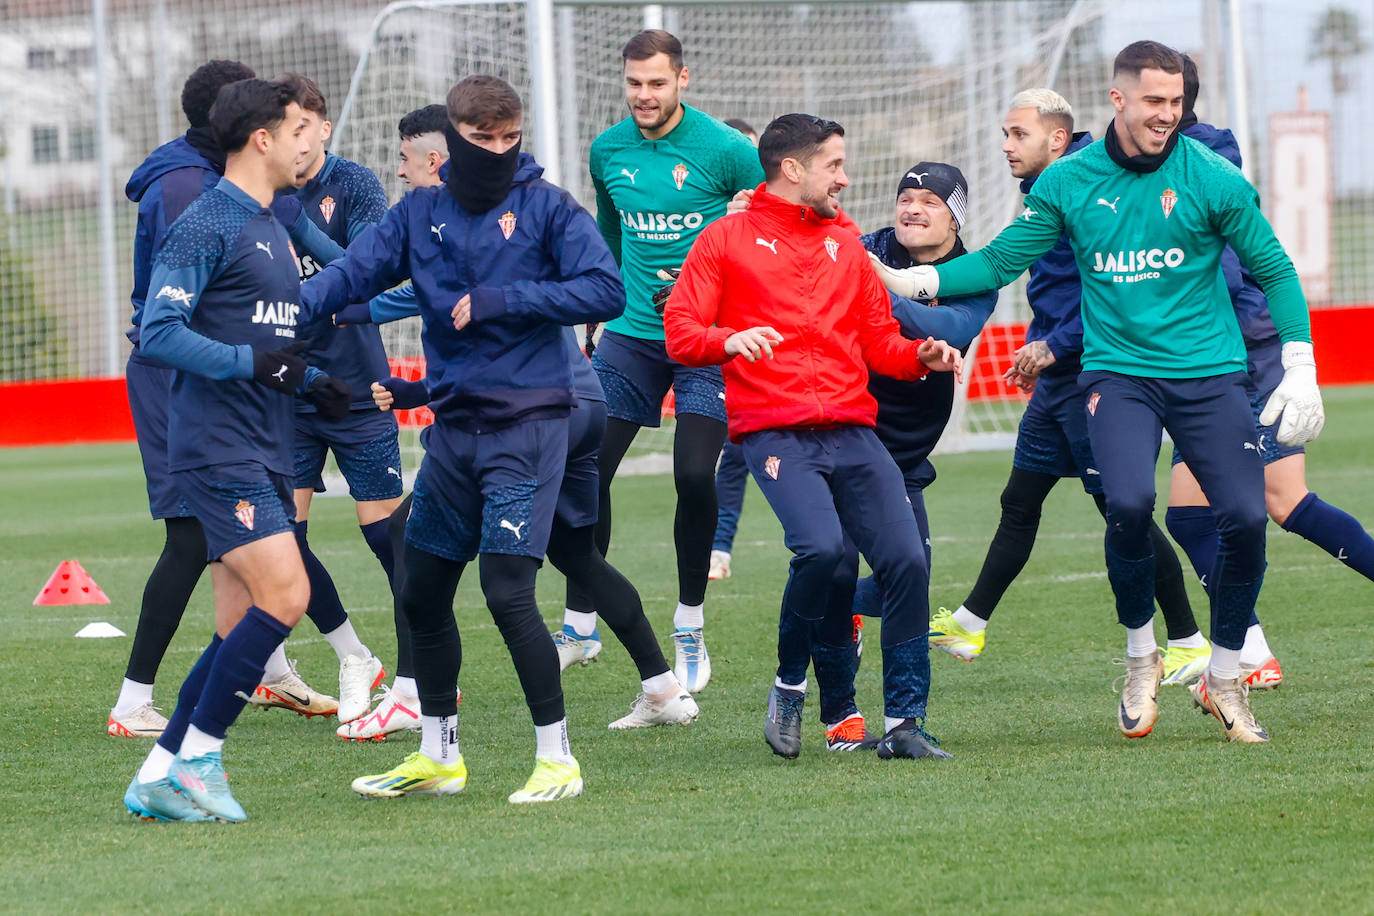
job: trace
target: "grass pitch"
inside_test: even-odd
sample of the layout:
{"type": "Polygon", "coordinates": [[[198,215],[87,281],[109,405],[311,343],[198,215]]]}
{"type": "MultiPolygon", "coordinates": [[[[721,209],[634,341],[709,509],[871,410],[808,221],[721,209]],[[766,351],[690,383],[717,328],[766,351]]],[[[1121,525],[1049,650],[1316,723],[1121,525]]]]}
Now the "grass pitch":
{"type": "MultiPolygon", "coordinates": [[[[983,659],[967,665],[936,652],[929,726],[957,759],[941,763],[882,762],[869,755],[826,753],[813,702],[806,712],[803,757],[790,763],[771,756],[760,735],[787,557],[777,523],[752,485],[735,551],[735,578],[710,586],[707,623],[714,670],[696,726],[611,734],[604,725],[624,712],[639,687],[624,649],[609,641],[599,663],[564,676],[574,750],[584,770],[587,795],[572,802],[514,808],[504,798],[528,776],[534,741],[510,661],[469,575],[456,607],[464,641],[462,746],[472,776],[459,797],[365,802],[348,790],[353,777],[387,769],[419,745],[409,738],[356,746],[336,739],[332,722],[248,709],[231,733],[225,759],[250,821],[240,825],[141,824],[125,814],[120,797],[149,744],[105,737],[104,721],[121,679],[131,640],[73,640],[83,623],[106,619],[132,635],[143,584],[160,544],[162,528],[148,519],[133,446],[0,451],[0,677],[7,713],[0,727],[1,898],[18,912],[407,912],[885,912],[966,907],[995,912],[1369,912],[1374,891],[1370,702],[1374,586],[1301,539],[1270,526],[1269,571],[1260,610],[1286,675],[1282,690],[1254,696],[1256,714],[1275,740],[1267,747],[1226,746],[1215,721],[1192,710],[1185,689],[1164,688],[1161,721],[1152,736],[1128,742],[1115,729],[1112,658],[1124,651],[1101,561],[1101,519],[1072,480],[1052,493],[1032,560],[997,612],[983,659]],[[114,601],[110,606],[34,607],[30,603],[58,561],[78,558],[114,601]]],[[[967,594],[995,525],[1008,454],[944,455],[928,500],[935,541],[932,605],[956,606],[967,594]]],[[[671,543],[672,486],[662,477],[617,481],[614,561],[638,586],[664,643],[676,595],[671,543]]],[[[363,639],[389,663],[395,660],[388,594],[345,499],[320,499],[312,511],[312,544],[334,575],[363,639]]],[[[1328,429],[1309,455],[1311,488],[1368,523],[1374,516],[1368,456],[1374,453],[1374,390],[1328,390],[1328,429]]],[[[196,594],[159,677],[157,700],[170,712],[176,688],[212,629],[208,577],[196,594]]],[[[306,679],[331,693],[337,670],[332,652],[306,621],[288,645],[306,679]]],[[[860,704],[871,720],[881,715],[876,651],[859,674],[860,704]]],[[[562,580],[551,568],[540,579],[541,606],[552,629],[561,619],[562,580]]],[[[1205,619],[1201,590],[1191,584],[1196,610],[1205,619]]]]}

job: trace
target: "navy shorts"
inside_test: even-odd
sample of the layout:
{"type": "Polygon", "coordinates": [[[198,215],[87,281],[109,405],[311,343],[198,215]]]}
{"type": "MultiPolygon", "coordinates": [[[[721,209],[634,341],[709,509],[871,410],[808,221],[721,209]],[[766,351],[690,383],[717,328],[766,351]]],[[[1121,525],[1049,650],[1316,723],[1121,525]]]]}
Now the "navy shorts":
{"type": "Polygon", "coordinates": [[[594,351],[592,362],[605,391],[608,416],[644,427],[658,427],[661,422],[662,403],[669,389],[674,391],[676,414],[696,414],[726,423],[725,390],[720,367],[689,368],[669,358],[663,341],[639,339],[607,331],[594,351]]]}
{"type": "Polygon", "coordinates": [[[145,476],[151,514],[154,519],[186,517],[194,514],[178,490],[168,464],[168,405],[173,369],[159,362],[142,358],[136,349],[131,355],[126,366],[126,387],[145,476]]]}
{"type": "Polygon", "coordinates": [[[358,502],[392,499],[402,495],[403,485],[397,421],[393,412],[376,410],[355,410],[342,420],[328,420],[315,413],[299,413],[295,414],[294,484],[297,489],[311,488],[316,492],[326,491],[321,475],[329,450],[333,451],[336,461],[349,487],[351,497],[358,502]]]}
{"type": "Polygon", "coordinates": [[[1084,396],[1076,375],[1039,377],[1019,425],[1012,467],[1062,477],[1079,477],[1088,494],[1101,494],[1102,488],[1100,476],[1094,464],[1086,420],[1084,396]]]}
{"type": "MultiPolygon", "coordinates": [[[[1306,453],[1302,445],[1283,445],[1277,441],[1278,420],[1268,425],[1260,425],[1259,418],[1266,403],[1282,379],[1284,372],[1281,362],[1281,342],[1275,339],[1259,345],[1248,351],[1248,370],[1245,386],[1255,420],[1258,450],[1261,458],[1266,466],[1287,457],[1306,453]]],[[[1181,454],[1176,446],[1173,451],[1172,464],[1176,465],[1182,462],[1181,454]]]]}
{"type": "Polygon", "coordinates": [[[248,543],[280,533],[294,531],[295,506],[289,477],[269,470],[259,462],[245,461],[208,466],[174,473],[177,485],[205,532],[208,559],[214,562],[233,549],[248,543]]]}
{"type": "Polygon", "coordinates": [[[470,562],[479,552],[542,558],[546,550],[568,455],[568,418],[527,420],[493,432],[471,433],[441,422],[430,427],[425,453],[414,488],[412,505],[406,527],[406,543],[432,554],[458,562],[470,562]]]}
{"type": "Polygon", "coordinates": [[[574,406],[569,417],[568,452],[556,508],[556,518],[570,528],[580,528],[595,524],[598,518],[599,500],[599,451],[605,431],[607,414],[605,402],[579,399],[574,406]]]}

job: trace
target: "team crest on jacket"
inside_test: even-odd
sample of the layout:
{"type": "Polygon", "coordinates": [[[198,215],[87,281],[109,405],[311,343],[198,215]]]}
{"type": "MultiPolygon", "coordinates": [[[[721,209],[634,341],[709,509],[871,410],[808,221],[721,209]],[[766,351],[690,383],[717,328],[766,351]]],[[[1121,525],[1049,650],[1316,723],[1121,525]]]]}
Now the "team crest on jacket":
{"type": "Polygon", "coordinates": [[[515,230],[517,222],[517,217],[509,210],[499,218],[498,223],[505,239],[509,239],[515,230]]]}
{"type": "Polygon", "coordinates": [[[766,459],[764,466],[764,470],[771,479],[777,480],[779,475],[780,463],[780,458],[776,456],[771,456],[766,459]]]}
{"type": "Polygon", "coordinates": [[[683,163],[679,162],[672,170],[672,176],[677,189],[681,190],[689,173],[689,171],[683,163]]]}
{"type": "Polygon", "coordinates": [[[319,204],[320,210],[327,224],[332,222],[332,217],[335,211],[336,203],[332,196],[326,196],[319,204]]]}
{"type": "Polygon", "coordinates": [[[1100,399],[1100,393],[1093,392],[1087,402],[1087,408],[1090,415],[1094,416],[1100,399]]]}
{"type": "Polygon", "coordinates": [[[1178,201],[1178,194],[1172,189],[1166,189],[1161,195],[1160,199],[1163,213],[1167,220],[1178,201]]]}
{"type": "Polygon", "coordinates": [[[823,244],[826,252],[833,262],[837,262],[838,242],[828,235],[824,240],[823,244]]]}
{"type": "Polygon", "coordinates": [[[254,529],[254,521],[255,507],[251,502],[240,499],[235,507],[235,514],[238,520],[250,531],[254,529]]]}

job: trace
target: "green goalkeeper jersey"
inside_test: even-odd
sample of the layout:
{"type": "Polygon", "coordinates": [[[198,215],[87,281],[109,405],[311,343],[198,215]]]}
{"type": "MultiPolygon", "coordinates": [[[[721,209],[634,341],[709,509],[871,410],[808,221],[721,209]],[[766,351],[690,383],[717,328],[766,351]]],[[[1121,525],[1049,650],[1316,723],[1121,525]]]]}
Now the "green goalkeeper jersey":
{"type": "Polygon", "coordinates": [[[1067,231],[1082,279],[1083,367],[1146,377],[1193,378],[1246,370],[1246,350],[1219,263],[1228,242],[1268,296],[1270,313],[1283,341],[1311,339],[1306,302],[1293,266],[1260,210],[1256,190],[1232,164],[1193,139],[1182,136],[1163,164],[1153,172],[1131,172],[1114,163],[1101,140],[1050,165],[1037,179],[1021,214],[984,249],[939,266],[940,296],[955,296],[1008,285],[1067,231]]]}
{"type": "Polygon", "coordinates": [[[651,295],[665,283],[656,272],[680,267],[701,229],[725,213],[727,203],[740,189],[756,187],[764,179],[757,151],[743,134],[704,113],[684,105],[682,121],[658,141],[646,139],[630,117],[601,133],[591,145],[589,167],[596,193],[598,226],[621,269],[627,300],[624,315],[606,324],[607,329],[633,338],[664,340],[663,319],[653,310],[651,295]]]}

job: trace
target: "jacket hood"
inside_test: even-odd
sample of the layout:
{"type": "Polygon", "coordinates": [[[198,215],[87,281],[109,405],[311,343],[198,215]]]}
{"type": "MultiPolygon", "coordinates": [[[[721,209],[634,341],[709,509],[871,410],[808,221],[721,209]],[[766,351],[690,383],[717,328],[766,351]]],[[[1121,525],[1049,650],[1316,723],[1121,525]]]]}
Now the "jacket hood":
{"type": "MultiPolygon", "coordinates": [[[[1069,146],[1063,155],[1068,156],[1091,144],[1093,139],[1089,131],[1082,131],[1074,134],[1069,146]]],[[[1021,180],[1020,190],[1023,195],[1029,193],[1038,175],[1021,180]]]]}
{"type": "Polygon", "coordinates": [[[1182,130],[1182,134],[1203,144],[1238,167],[1241,165],[1241,154],[1235,137],[1230,129],[1218,127],[1198,121],[1182,130]]]}
{"type": "Polygon", "coordinates": [[[151,185],[165,173],[181,168],[194,167],[215,171],[215,166],[191,145],[183,135],[153,150],[143,162],[134,170],[125,188],[126,197],[135,203],[140,201],[151,185]]]}

